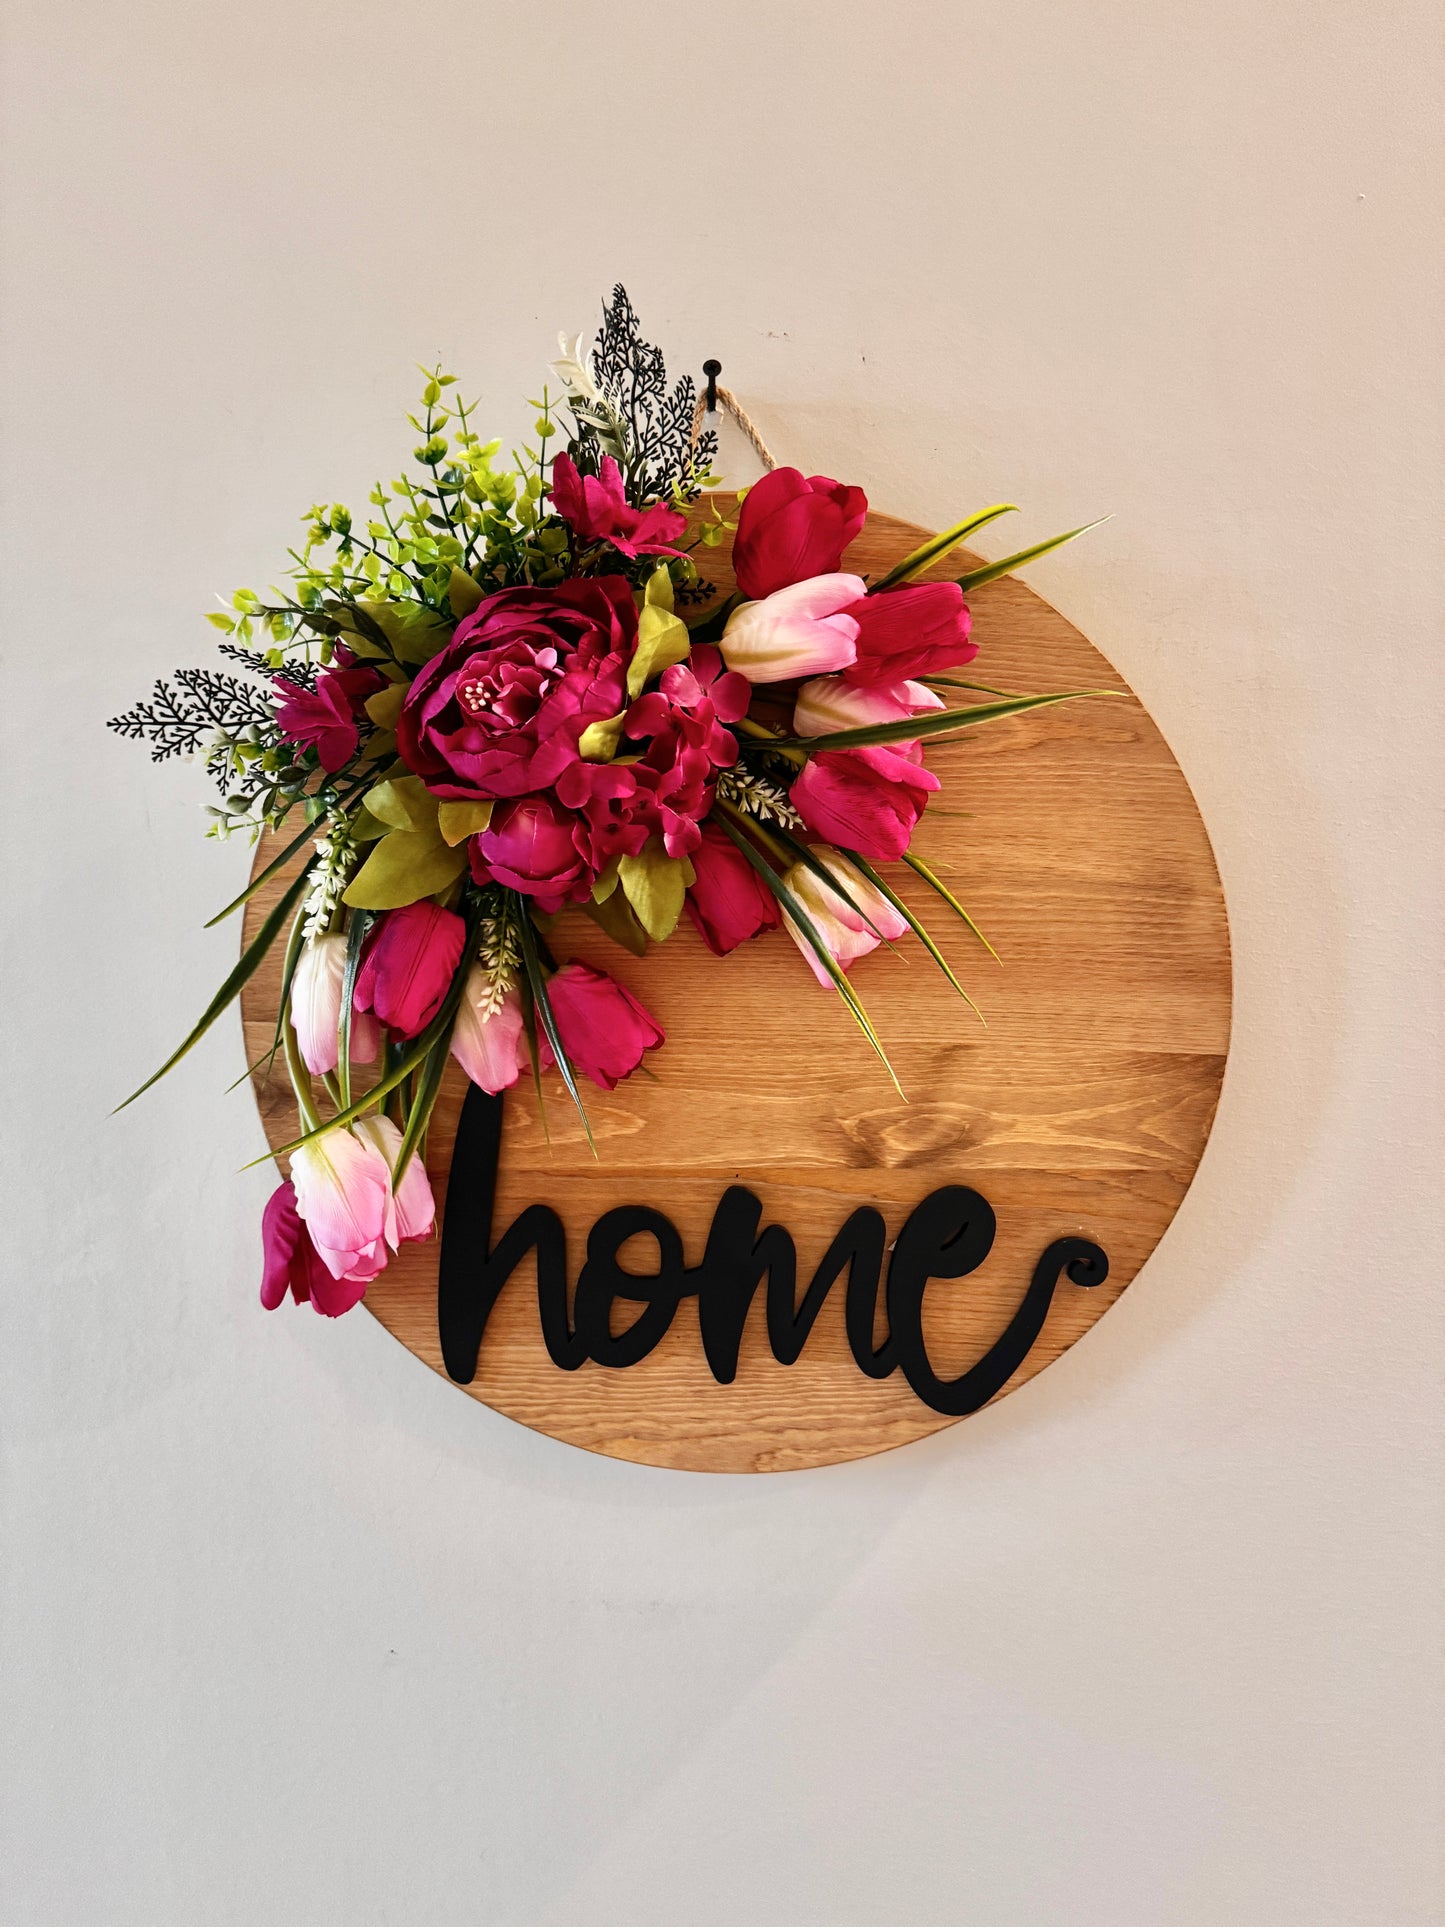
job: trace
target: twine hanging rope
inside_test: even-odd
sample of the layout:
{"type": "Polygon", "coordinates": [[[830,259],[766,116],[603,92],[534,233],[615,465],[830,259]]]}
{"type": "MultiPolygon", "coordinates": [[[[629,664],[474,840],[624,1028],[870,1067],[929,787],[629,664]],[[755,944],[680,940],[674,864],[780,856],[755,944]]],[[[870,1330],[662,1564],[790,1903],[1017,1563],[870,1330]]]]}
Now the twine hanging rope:
{"type": "Polygon", "coordinates": [[[740,402],[730,390],[717,383],[714,374],[709,373],[707,384],[699,393],[694,410],[691,431],[691,440],[695,447],[709,414],[721,408],[730,414],[754,450],[766,470],[772,471],[778,464],[756,425],[740,402]]]}

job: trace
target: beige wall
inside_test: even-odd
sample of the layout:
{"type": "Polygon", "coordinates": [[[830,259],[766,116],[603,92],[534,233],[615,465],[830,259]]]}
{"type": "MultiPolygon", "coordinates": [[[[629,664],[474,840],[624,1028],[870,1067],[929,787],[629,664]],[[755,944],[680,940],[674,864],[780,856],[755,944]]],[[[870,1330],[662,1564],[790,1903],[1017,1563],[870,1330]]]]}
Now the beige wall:
{"type": "Polygon", "coordinates": [[[635,1927],[1394,1927],[1441,1920],[1440,936],[1441,64],[1436,8],[1337,0],[665,5],[11,0],[5,77],[5,889],[9,1278],[0,1300],[5,1788],[0,1916],[20,1927],[395,1923],[635,1927]],[[246,866],[199,840],[200,774],[150,768],[98,725],[152,676],[201,653],[211,594],[264,576],[312,496],[357,496],[393,459],[413,361],[442,353],[514,432],[559,326],[581,328],[618,275],[683,367],[716,352],[785,457],[864,482],[878,505],[929,522],[1008,496],[1037,535],[1108,510],[1116,520],[1032,577],[1131,678],[1177,750],[1215,839],[1237,940],[1237,1037],[1217,1133],[1188,1204],[1138,1286],[1080,1350],[999,1409],[906,1453],[820,1475],[709,1481],[603,1463],[523,1433],[432,1380],[370,1320],[263,1319],[254,1302],[259,1137],[231,1024],[142,1107],[105,1115],[210,992],[232,939],[198,929],[246,866]]]}

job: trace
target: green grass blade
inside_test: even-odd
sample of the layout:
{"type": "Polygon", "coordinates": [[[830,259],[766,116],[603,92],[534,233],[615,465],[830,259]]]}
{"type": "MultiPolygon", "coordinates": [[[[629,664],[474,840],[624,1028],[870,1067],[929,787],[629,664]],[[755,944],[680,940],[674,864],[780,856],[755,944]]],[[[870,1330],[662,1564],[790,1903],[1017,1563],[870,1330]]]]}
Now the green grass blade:
{"type": "Polygon", "coordinates": [[[926,675],[917,679],[929,687],[952,688],[979,692],[1006,699],[1017,693],[1003,690],[991,686],[944,676],[926,675]]]}
{"type": "Polygon", "coordinates": [[[393,1192],[400,1183],[409,1159],[417,1149],[438,1097],[449,1054],[450,1025],[445,1034],[439,1037],[429,1052],[410,1108],[392,1171],[393,1192]]]}
{"type": "MultiPolygon", "coordinates": [[[[774,832],[782,843],[849,908],[862,919],[870,932],[890,950],[897,954],[896,946],[887,939],[842,882],[834,876],[818,858],[810,847],[792,835],[785,827],[775,826],[774,832]]],[[[850,852],[840,851],[842,855],[854,861],[850,852]]]]}
{"type": "Polygon", "coordinates": [[[245,890],[202,926],[207,929],[214,927],[244,905],[269,880],[290,861],[305,844],[319,834],[322,818],[306,827],[286,848],[249,882],[245,890]]]}
{"type": "Polygon", "coordinates": [[[375,919],[371,911],[352,911],[348,927],[346,953],[343,972],[338,1053],[338,1068],[343,1108],[351,1102],[350,1057],[354,994],[366,938],[375,919]]]}
{"type": "Polygon", "coordinates": [[[948,735],[954,732],[1045,706],[1096,695],[1115,695],[1121,692],[1101,690],[1076,690],[1035,695],[1014,696],[989,704],[955,708],[812,737],[787,739],[780,747],[800,749],[809,754],[948,735]]]}
{"type": "Polygon", "coordinates": [[[1000,503],[983,510],[930,538],[907,556],[875,584],[870,586],[870,593],[882,592],[910,582],[969,536],[1006,513],[1017,512],[1017,505],[1000,503]]]}
{"type": "Polygon", "coordinates": [[[718,817],[720,826],[763,879],[767,887],[802,932],[865,1036],[883,1064],[900,1096],[907,1102],[906,1096],[861,1001],[800,903],[742,833],[725,817],[718,817]]]}
{"type": "Polygon", "coordinates": [[[956,913],[997,963],[1002,961],[991,944],[968,913],[929,866],[911,851],[904,851],[902,860],[920,876],[956,913]]]}
{"type": "Polygon", "coordinates": [[[392,1092],[425,1061],[444,1022],[449,1025],[455,1006],[442,1012],[397,1060],[376,1084],[337,1113],[335,1117],[304,1133],[295,1140],[264,1154],[241,1168],[248,1169],[272,1159],[291,1154],[326,1131],[347,1126],[392,1092]]]}
{"type": "Polygon", "coordinates": [[[907,904],[891,887],[871,863],[856,852],[844,851],[847,856],[905,919],[950,983],[987,1029],[987,1022],[978,1006],[961,984],[936,943],[920,920],[907,904]]]}
{"type": "Polygon", "coordinates": [[[957,580],[965,595],[978,588],[1001,577],[1012,573],[1033,561],[1056,550],[1112,518],[1105,516],[961,576],[957,580]]]}
{"type": "Polygon", "coordinates": [[[170,1071],[193,1047],[236,997],[269,951],[277,935],[309,882],[312,864],[308,862],[266,917],[252,942],[246,949],[190,1033],[159,1069],[115,1109],[124,1109],[170,1071]]]}
{"type": "Polygon", "coordinates": [[[572,1066],[562,1043],[538,957],[535,937],[529,913],[525,912],[519,920],[521,945],[532,996],[543,1029],[566,1088],[583,1123],[589,1146],[596,1158],[597,1151],[589,1120],[577,1086],[572,1066]]]}

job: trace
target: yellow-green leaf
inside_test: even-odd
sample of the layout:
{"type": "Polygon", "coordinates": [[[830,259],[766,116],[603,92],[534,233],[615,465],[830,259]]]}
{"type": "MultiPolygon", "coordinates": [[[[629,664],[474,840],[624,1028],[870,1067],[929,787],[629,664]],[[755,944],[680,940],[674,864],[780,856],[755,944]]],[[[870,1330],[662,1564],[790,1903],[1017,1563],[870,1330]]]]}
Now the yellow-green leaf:
{"type": "Polygon", "coordinates": [[[627,685],[629,696],[635,698],[641,694],[646,684],[670,665],[686,660],[690,647],[690,636],[685,624],[669,610],[648,601],[640,611],[637,644],[629,669],[627,685]]]}
{"type": "Polygon", "coordinates": [[[617,888],[619,879],[620,859],[614,856],[594,881],[591,894],[594,902],[601,903],[610,898],[617,888]]]}
{"type": "Polygon", "coordinates": [[[441,801],[438,811],[438,824],[442,837],[449,846],[455,846],[488,827],[494,808],[493,802],[489,799],[482,801],[441,801]]]}
{"type": "Polygon", "coordinates": [[[399,831],[418,831],[437,827],[438,800],[427,790],[419,777],[409,775],[379,782],[366,792],[365,803],[371,814],[391,829],[399,831]]]}
{"type": "Polygon", "coordinates": [[[389,826],[372,816],[370,812],[363,803],[350,820],[349,829],[353,840],[357,842],[374,841],[386,834],[389,826]]]}
{"type": "Polygon", "coordinates": [[[361,601],[357,607],[386,637],[396,657],[403,662],[419,665],[426,662],[450,641],[453,629],[440,615],[416,602],[361,601]]]}
{"type": "Polygon", "coordinates": [[[669,569],[666,563],[661,563],[655,568],[646,585],[644,599],[645,606],[658,607],[669,613],[674,611],[674,593],[669,569]]]}
{"type": "Polygon", "coordinates": [[[459,569],[452,567],[448,591],[448,601],[452,614],[459,621],[477,607],[485,598],[484,591],[474,578],[459,569]]]}
{"type": "Polygon", "coordinates": [[[380,910],[399,908],[448,888],[467,866],[465,849],[448,847],[435,825],[418,831],[395,830],[381,838],[345,892],[343,900],[353,908],[380,910]]]}
{"type": "Polygon", "coordinates": [[[394,684],[366,699],[365,707],[368,717],[381,729],[394,730],[401,710],[409,692],[409,684],[394,684]]]}
{"type": "Polygon", "coordinates": [[[578,746],[580,756],[585,760],[609,763],[615,755],[627,714],[625,710],[612,717],[594,722],[583,731],[578,746]]]}
{"type": "Polygon", "coordinates": [[[682,911],[686,887],[683,862],[668,856],[660,839],[653,837],[637,856],[623,856],[618,867],[622,889],[643,927],[654,941],[664,942],[674,931],[682,911]]]}
{"type": "Polygon", "coordinates": [[[616,891],[601,901],[593,900],[582,905],[585,912],[610,938],[639,958],[644,955],[647,947],[647,934],[631,906],[620,891],[616,891]]]}

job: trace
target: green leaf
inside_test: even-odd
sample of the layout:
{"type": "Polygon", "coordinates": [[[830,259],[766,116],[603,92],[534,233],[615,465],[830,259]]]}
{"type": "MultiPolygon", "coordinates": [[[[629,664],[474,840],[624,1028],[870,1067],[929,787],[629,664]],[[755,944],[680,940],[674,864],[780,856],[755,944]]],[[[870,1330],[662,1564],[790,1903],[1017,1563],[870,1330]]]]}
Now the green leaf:
{"type": "Polygon", "coordinates": [[[332,1118],[305,1132],[296,1139],[251,1161],[242,1169],[251,1169],[270,1160],[288,1156],[327,1131],[346,1127],[404,1082],[425,1060],[437,1038],[444,1019],[449,1024],[454,1015],[455,1005],[450,998],[441,1015],[409,1046],[376,1084],[343,1108],[332,1118]]]}
{"type": "Polygon", "coordinates": [[[308,885],[315,858],[302,869],[264,919],[257,933],[190,1033],[159,1069],[117,1107],[117,1111],[126,1107],[158,1081],[185,1056],[235,998],[269,951],[278,933],[308,885]]]}
{"type": "Polygon", "coordinates": [[[623,892],[615,889],[601,899],[593,898],[582,905],[584,912],[614,941],[637,957],[645,956],[648,941],[647,934],[623,892]]]}
{"type": "Polygon", "coordinates": [[[978,1007],[960,983],[936,943],[920,920],[907,904],[891,887],[869,861],[856,852],[844,851],[845,855],[884,896],[908,923],[952,986],[980,1019],[986,1029],[986,1021],[978,1007]]]}
{"type": "Polygon", "coordinates": [[[313,839],[319,832],[319,824],[308,824],[307,828],[295,838],[261,871],[251,879],[245,890],[205,923],[204,929],[212,928],[246,903],[265,883],[288,863],[305,844],[313,839]]]}
{"type": "Polygon", "coordinates": [[[343,901],[351,907],[377,910],[398,908],[445,890],[467,867],[466,850],[448,846],[436,825],[421,831],[393,830],[377,842],[363,866],[344,893],[343,901]]]}
{"type": "Polygon", "coordinates": [[[926,863],[910,851],[905,851],[902,859],[952,908],[995,961],[1001,962],[996,951],[969,914],[926,863]]]}
{"type": "Polygon", "coordinates": [[[383,780],[375,785],[366,794],[366,806],[371,816],[393,830],[418,831],[435,828],[438,821],[439,802],[416,775],[383,780]]]}
{"type": "Polygon", "coordinates": [[[401,711],[410,692],[409,684],[393,684],[375,694],[366,700],[365,709],[369,719],[381,729],[394,730],[401,711]]]}
{"type": "Polygon", "coordinates": [[[639,618],[637,643],[628,671],[627,685],[629,697],[636,699],[649,681],[671,665],[685,660],[692,646],[688,628],[673,612],[673,592],[668,570],[663,564],[649,577],[639,618]]]}
{"type": "Polygon", "coordinates": [[[416,1152],[435,1105],[449,1057],[450,1023],[444,1035],[439,1036],[426,1057],[421,1074],[408,1114],[392,1172],[393,1192],[400,1183],[410,1157],[416,1152]]]}
{"type": "Polygon", "coordinates": [[[1059,548],[1110,519],[1105,516],[959,577],[957,582],[965,595],[989,582],[1011,573],[1040,557],[1059,548]]]}
{"type": "MultiPolygon", "coordinates": [[[[589,1146],[597,1156],[595,1142],[570,1061],[561,1040],[538,957],[529,910],[525,910],[519,920],[519,931],[524,962],[533,1002],[562,1079],[583,1123],[589,1146]]],[[[540,1065],[540,1052],[535,1052],[534,1062],[540,1065]]]]}
{"type": "Polygon", "coordinates": [[[1008,698],[1017,693],[1003,690],[992,686],[945,676],[927,675],[917,679],[930,687],[953,688],[984,693],[1000,698],[1008,698]]]}
{"type": "Polygon", "coordinates": [[[466,841],[471,836],[480,833],[488,828],[495,805],[491,799],[471,801],[441,801],[438,810],[438,827],[443,838],[449,846],[455,846],[466,841]]]}
{"type": "Polygon", "coordinates": [[[397,660],[416,665],[424,664],[450,642],[453,629],[440,615],[417,602],[367,601],[357,604],[357,609],[373,622],[384,636],[397,660]]]}
{"type": "Polygon", "coordinates": [[[1017,505],[1002,503],[986,509],[930,538],[907,556],[875,584],[870,585],[869,593],[878,593],[909,583],[942,558],[969,536],[1006,513],[1017,512],[1017,505]]]}
{"type": "Polygon", "coordinates": [[[459,621],[478,607],[485,598],[485,592],[473,577],[454,566],[451,570],[448,589],[448,604],[454,617],[459,621]]]}
{"type": "Polygon", "coordinates": [[[375,840],[387,833],[390,826],[382,823],[371,815],[369,811],[363,803],[357,810],[350,822],[349,828],[353,841],[360,843],[375,840]]]}
{"type": "Polygon", "coordinates": [[[350,1063],[354,991],[360,969],[365,942],[375,918],[369,911],[359,911],[350,918],[347,934],[347,945],[343,973],[339,1029],[338,1072],[343,1105],[351,1102],[350,1063]]]}
{"type": "Polygon", "coordinates": [[[819,737],[786,739],[776,746],[785,749],[800,749],[808,754],[944,735],[969,727],[1041,707],[1091,696],[1111,696],[1122,692],[1104,690],[1077,690],[1037,695],[1015,696],[990,704],[946,710],[833,733],[819,737]]]}
{"type": "Polygon", "coordinates": [[[882,1062],[901,1098],[906,1097],[862,1003],[801,904],[743,834],[726,816],[719,814],[715,820],[762,878],[766,886],[803,934],[870,1044],[882,1062]]]}
{"type": "Polygon", "coordinates": [[[583,731],[578,743],[579,754],[585,760],[597,762],[610,762],[615,757],[628,711],[624,710],[613,717],[593,722],[583,731]]]}
{"type": "Polygon", "coordinates": [[[669,857],[660,838],[653,836],[638,855],[621,857],[619,871],[622,890],[648,935],[656,942],[664,942],[675,930],[682,911],[686,888],[684,868],[682,861],[669,857]]]}

